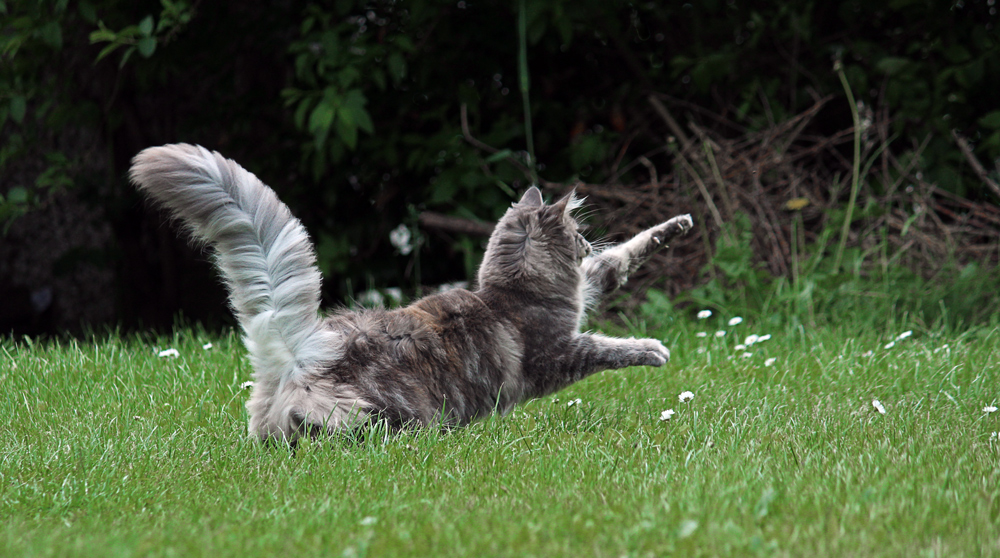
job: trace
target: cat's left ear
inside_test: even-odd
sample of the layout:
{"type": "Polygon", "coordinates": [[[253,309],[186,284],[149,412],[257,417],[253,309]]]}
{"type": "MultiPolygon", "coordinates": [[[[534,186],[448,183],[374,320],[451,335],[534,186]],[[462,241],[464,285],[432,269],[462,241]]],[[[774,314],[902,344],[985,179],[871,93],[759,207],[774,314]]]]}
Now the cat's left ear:
{"type": "Polygon", "coordinates": [[[576,198],[575,190],[565,196],[551,206],[553,210],[562,213],[568,213],[579,205],[576,198]]]}
{"type": "Polygon", "coordinates": [[[542,195],[540,191],[536,186],[532,186],[527,190],[518,203],[518,205],[535,207],[539,207],[543,205],[542,195]]]}

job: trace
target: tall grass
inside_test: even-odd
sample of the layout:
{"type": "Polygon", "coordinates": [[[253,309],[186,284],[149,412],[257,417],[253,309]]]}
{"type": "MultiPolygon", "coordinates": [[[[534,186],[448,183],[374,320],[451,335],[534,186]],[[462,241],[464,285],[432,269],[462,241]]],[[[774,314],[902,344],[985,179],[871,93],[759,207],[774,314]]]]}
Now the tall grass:
{"type": "Polygon", "coordinates": [[[674,351],[674,360],[663,369],[639,368],[600,374],[550,397],[523,405],[507,417],[495,417],[449,433],[427,431],[391,436],[376,432],[361,441],[306,442],[295,450],[263,446],[246,438],[243,383],[250,375],[236,335],[212,337],[193,329],[162,339],[108,337],[86,342],[36,343],[3,341],[0,359],[0,548],[5,556],[226,556],[294,554],[298,556],[523,556],[770,555],[887,555],[1000,556],[1000,414],[983,412],[1000,398],[1000,329],[995,324],[961,331],[920,330],[896,342],[907,323],[884,324],[885,329],[850,323],[808,329],[800,324],[773,328],[750,316],[738,326],[726,326],[729,316],[718,312],[708,320],[690,321],[675,315],[654,327],[652,319],[634,321],[631,333],[660,335],[674,351]],[[737,350],[749,333],[772,334],[772,339],[737,350]],[[156,349],[177,348],[179,358],[157,358],[156,349]],[[696,395],[689,403],[676,398],[685,389],[696,395]],[[669,421],[658,420],[667,408],[677,411],[669,421]],[[873,409],[873,398],[885,405],[884,416],[873,409]]]}

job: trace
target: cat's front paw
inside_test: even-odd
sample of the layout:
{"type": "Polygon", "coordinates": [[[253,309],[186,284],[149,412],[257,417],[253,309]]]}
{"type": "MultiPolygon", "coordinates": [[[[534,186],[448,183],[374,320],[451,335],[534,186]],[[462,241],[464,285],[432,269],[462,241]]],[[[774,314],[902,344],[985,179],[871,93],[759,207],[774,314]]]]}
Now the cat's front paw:
{"type": "Polygon", "coordinates": [[[653,240],[658,244],[662,244],[673,238],[687,233],[693,226],[693,220],[689,214],[685,214],[673,218],[657,226],[652,230],[653,236],[653,240]]]}
{"type": "Polygon", "coordinates": [[[647,338],[635,340],[638,349],[635,355],[635,362],[631,365],[636,366],[663,366],[670,360],[670,352],[660,341],[647,338]]]}

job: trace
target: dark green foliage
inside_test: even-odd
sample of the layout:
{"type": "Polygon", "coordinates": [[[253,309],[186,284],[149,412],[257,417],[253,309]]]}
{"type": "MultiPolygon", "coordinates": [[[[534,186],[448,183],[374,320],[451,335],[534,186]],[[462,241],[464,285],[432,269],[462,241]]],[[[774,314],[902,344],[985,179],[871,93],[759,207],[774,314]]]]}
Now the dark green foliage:
{"type": "MultiPolygon", "coordinates": [[[[329,298],[337,301],[369,286],[428,284],[456,279],[473,268],[481,246],[478,238],[428,231],[419,249],[404,257],[389,243],[389,232],[401,224],[415,229],[419,212],[426,210],[485,221],[494,220],[526,184],[526,116],[532,125],[538,175],[544,180],[631,183],[648,178],[642,164],[617,173],[640,154],[661,150],[653,163],[665,169],[671,160],[661,149],[669,132],[644,100],[650,92],[665,93],[754,130],[779,122],[827,94],[839,96],[807,132],[820,136],[852,125],[832,61],[840,58],[857,101],[890,112],[896,136],[891,148],[905,153],[931,134],[919,166],[945,190],[976,199],[990,196],[950,140],[952,128],[969,138],[990,172],[1000,153],[1000,118],[995,99],[1000,87],[1000,61],[995,9],[985,1],[805,2],[767,5],[719,0],[687,3],[548,0],[525,2],[526,54],[531,114],[525,115],[519,84],[517,4],[452,1],[265,3],[182,1],[0,1],[0,219],[5,224],[66,190],[109,222],[119,244],[106,247],[116,264],[123,321],[163,323],[180,307],[198,317],[181,278],[205,275],[186,247],[156,243],[157,229],[124,181],[129,158],[148,145],[178,141],[201,143],[239,161],[277,190],[316,238],[329,298]],[[468,108],[470,135],[500,151],[494,155],[465,142],[460,118],[462,104],[468,108]]],[[[693,109],[682,118],[715,124],[693,109]]],[[[717,262],[725,265],[728,247],[721,245],[717,262]]]]}

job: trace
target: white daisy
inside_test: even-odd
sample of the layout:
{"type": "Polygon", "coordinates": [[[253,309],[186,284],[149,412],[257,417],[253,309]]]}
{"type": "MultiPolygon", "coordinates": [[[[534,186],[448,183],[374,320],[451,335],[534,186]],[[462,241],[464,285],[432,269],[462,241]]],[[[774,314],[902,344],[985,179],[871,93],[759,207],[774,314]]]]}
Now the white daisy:
{"type": "Polygon", "coordinates": [[[680,394],[679,394],[678,398],[680,402],[686,402],[691,401],[694,397],[694,396],[693,392],[689,391],[685,391],[680,394]]]}
{"type": "Polygon", "coordinates": [[[897,335],[896,341],[899,341],[907,338],[911,336],[913,332],[911,330],[901,333],[898,337],[897,335]]]}
{"type": "Polygon", "coordinates": [[[414,246],[411,241],[412,239],[412,235],[408,227],[405,224],[401,224],[390,232],[390,243],[399,250],[400,254],[405,256],[412,252],[414,246]]]}
{"type": "Polygon", "coordinates": [[[202,346],[203,350],[209,350],[213,348],[213,344],[210,342],[208,343],[207,343],[202,346]]]}
{"type": "Polygon", "coordinates": [[[771,334],[766,334],[758,337],[756,342],[758,343],[763,342],[768,340],[772,338],[771,334]]]}
{"type": "Polygon", "coordinates": [[[660,415],[660,421],[665,421],[670,420],[675,413],[675,411],[671,409],[667,409],[667,410],[662,411],[660,415]]]}
{"type": "Polygon", "coordinates": [[[252,388],[254,386],[254,382],[252,381],[247,381],[240,384],[240,389],[244,390],[252,388]]]}
{"type": "Polygon", "coordinates": [[[769,367],[773,365],[777,361],[776,357],[773,357],[766,359],[764,363],[765,367],[769,367]]]}
{"type": "Polygon", "coordinates": [[[571,407],[575,405],[579,405],[582,404],[582,399],[578,398],[568,402],[567,407],[571,407]]]}
{"type": "Polygon", "coordinates": [[[731,326],[735,326],[743,322],[743,318],[738,316],[732,318],[728,321],[728,325],[731,326]]]}
{"type": "Polygon", "coordinates": [[[892,348],[895,346],[895,342],[893,341],[892,341],[884,345],[884,349],[888,349],[887,350],[892,348]]]}
{"type": "Polygon", "coordinates": [[[738,344],[740,345],[736,345],[734,348],[735,351],[742,351],[746,349],[746,346],[742,344],[738,344]]]}
{"type": "Polygon", "coordinates": [[[745,352],[742,354],[742,358],[744,358],[744,359],[752,357],[752,353],[750,352],[745,352]]]}
{"type": "Polygon", "coordinates": [[[705,332],[698,332],[694,335],[699,338],[703,338],[707,337],[707,333],[705,332]]]}
{"type": "Polygon", "coordinates": [[[755,334],[750,334],[752,335],[747,336],[744,342],[745,346],[751,346],[756,343],[760,340],[759,336],[755,334]]]}
{"type": "Polygon", "coordinates": [[[879,414],[885,415],[886,411],[884,407],[879,400],[875,399],[872,401],[872,405],[879,414]]]}
{"type": "Polygon", "coordinates": [[[995,413],[998,409],[998,407],[993,405],[988,405],[983,408],[983,412],[988,414],[995,413]]]}
{"type": "Polygon", "coordinates": [[[724,330],[720,330],[715,333],[715,336],[718,338],[724,337],[726,335],[726,331],[724,330]]]}
{"type": "Polygon", "coordinates": [[[175,358],[179,357],[179,351],[173,348],[169,348],[158,352],[157,356],[161,358],[175,358]]]}
{"type": "Polygon", "coordinates": [[[697,317],[699,320],[704,319],[711,317],[713,311],[706,309],[699,312],[698,311],[697,317]]]}

